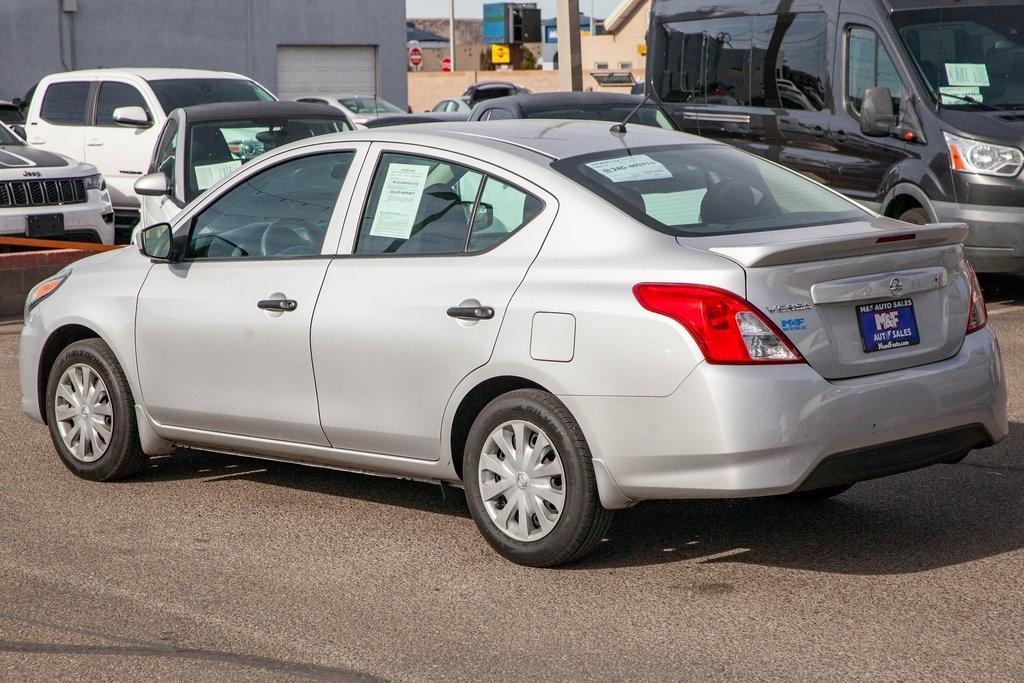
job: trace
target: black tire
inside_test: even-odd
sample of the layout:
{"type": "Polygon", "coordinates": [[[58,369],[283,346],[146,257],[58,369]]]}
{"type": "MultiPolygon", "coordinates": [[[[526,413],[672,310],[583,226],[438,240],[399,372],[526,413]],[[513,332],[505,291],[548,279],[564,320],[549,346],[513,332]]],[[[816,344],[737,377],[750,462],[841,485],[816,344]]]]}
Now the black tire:
{"type": "Polygon", "coordinates": [[[799,491],[784,495],[782,498],[791,501],[810,504],[824,501],[839,496],[852,488],[855,484],[847,484],[804,491],[799,491]]]}
{"type": "Polygon", "coordinates": [[[61,351],[52,367],[47,381],[45,407],[47,422],[52,441],[62,461],[69,470],[81,478],[96,481],[108,481],[130,477],[146,465],[148,459],[140,446],[133,397],[125,375],[112,351],[101,339],[87,339],[72,344],[61,351]],[[59,430],[56,414],[56,396],[59,382],[67,369],[78,364],[87,366],[103,380],[110,405],[112,422],[109,441],[105,450],[99,458],[92,462],[85,462],[75,457],[64,441],[59,430]]]}
{"type": "Polygon", "coordinates": [[[902,212],[898,218],[899,220],[910,223],[920,225],[924,225],[931,222],[930,218],[926,210],[920,207],[915,207],[902,212]]]}
{"type": "Polygon", "coordinates": [[[590,552],[607,534],[613,515],[600,504],[590,451],[580,427],[567,408],[552,395],[542,390],[526,389],[509,392],[493,400],[478,415],[469,433],[463,459],[463,476],[466,486],[466,498],[470,513],[481,533],[494,550],[510,561],[531,567],[550,567],[574,562],[590,552]],[[554,527],[544,537],[537,540],[519,541],[505,534],[489,516],[481,494],[478,469],[481,455],[489,435],[502,424],[512,420],[523,420],[542,429],[561,459],[564,473],[562,484],[566,501],[554,527]]]}

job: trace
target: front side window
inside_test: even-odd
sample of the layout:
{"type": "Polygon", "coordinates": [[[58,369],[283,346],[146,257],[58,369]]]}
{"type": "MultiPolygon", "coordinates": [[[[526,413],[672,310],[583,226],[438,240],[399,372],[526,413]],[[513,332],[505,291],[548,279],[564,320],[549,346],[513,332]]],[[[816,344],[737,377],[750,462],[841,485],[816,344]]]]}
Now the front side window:
{"type": "Polygon", "coordinates": [[[101,83],[97,105],[95,126],[114,126],[119,125],[114,121],[113,114],[116,108],[134,106],[141,107],[152,121],[152,116],[142,95],[134,86],[124,83],[110,81],[101,83]]]}
{"type": "Polygon", "coordinates": [[[0,145],[24,145],[23,141],[2,123],[0,123],[0,145]]]}
{"type": "Polygon", "coordinates": [[[905,93],[903,83],[888,51],[876,33],[871,28],[855,27],[848,30],[847,47],[847,101],[850,113],[858,117],[865,89],[887,86],[892,96],[894,111],[899,111],[900,103],[905,93]]]}
{"type": "Polygon", "coordinates": [[[958,108],[972,108],[981,104],[1011,109],[1024,106],[1024,5],[1019,3],[991,4],[968,4],[964,6],[949,6],[897,11],[891,14],[891,20],[922,79],[944,106],[958,108]]]}
{"type": "Polygon", "coordinates": [[[188,185],[186,195],[188,201],[215,184],[241,166],[259,155],[286,144],[310,137],[350,130],[345,119],[306,118],[278,119],[221,121],[198,123],[189,126],[188,141],[188,185]]]}
{"type": "Polygon", "coordinates": [[[46,89],[41,106],[41,118],[49,123],[64,125],[84,126],[86,122],[87,103],[91,86],[90,82],[63,82],[50,84],[46,89]]]}
{"type": "Polygon", "coordinates": [[[870,214],[849,201],[799,175],[726,145],[691,144],[620,150],[568,158],[553,163],[552,167],[646,225],[671,235],[688,236],[757,232],[870,219],[870,214]]]}
{"type": "Polygon", "coordinates": [[[481,251],[497,244],[534,218],[542,208],[540,200],[512,186],[472,169],[446,161],[424,157],[386,152],[382,157],[374,178],[356,247],[355,254],[434,255],[481,251]]]}
{"type": "Polygon", "coordinates": [[[254,82],[246,79],[191,78],[187,79],[168,79],[147,81],[164,110],[168,113],[177,108],[219,102],[244,102],[274,101],[274,97],[264,89],[254,82]]]}
{"type": "Polygon", "coordinates": [[[227,258],[294,258],[314,256],[320,254],[340,190],[354,157],[354,152],[334,152],[307,156],[287,161],[248,178],[220,197],[195,217],[186,253],[188,259],[227,258]]]}

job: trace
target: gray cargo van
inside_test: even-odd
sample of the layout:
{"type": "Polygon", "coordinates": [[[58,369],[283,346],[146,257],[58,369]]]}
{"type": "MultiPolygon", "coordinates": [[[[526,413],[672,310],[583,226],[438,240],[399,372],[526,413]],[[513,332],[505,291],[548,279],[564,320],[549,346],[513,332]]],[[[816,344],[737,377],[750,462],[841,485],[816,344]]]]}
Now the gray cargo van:
{"type": "Polygon", "coordinates": [[[963,221],[971,226],[967,253],[978,271],[1024,272],[1024,51],[1024,2],[973,0],[721,0],[653,0],[648,45],[648,90],[684,131],[723,140],[805,174],[886,215],[912,222],[963,221]]]}

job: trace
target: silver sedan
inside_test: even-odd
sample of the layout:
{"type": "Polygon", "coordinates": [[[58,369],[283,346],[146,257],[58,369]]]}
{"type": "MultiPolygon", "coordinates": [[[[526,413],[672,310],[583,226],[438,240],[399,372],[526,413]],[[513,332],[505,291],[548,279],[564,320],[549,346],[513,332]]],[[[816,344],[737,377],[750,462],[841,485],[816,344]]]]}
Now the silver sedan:
{"type": "Polygon", "coordinates": [[[858,481],[960,458],[1007,435],[1006,392],[997,344],[976,279],[963,254],[963,225],[912,226],[878,216],[809,180],[729,146],[640,125],[612,132],[606,122],[520,120],[410,126],[304,140],[250,162],[184,208],[172,223],[147,227],[135,247],[86,259],[35,287],[27,303],[20,358],[23,412],[48,426],[59,458],[77,475],[94,481],[129,477],[151,457],[183,446],[463,486],[472,516],[486,540],[505,558],[536,567],[578,560],[604,538],[614,510],[652,499],[790,495],[810,500],[836,495],[858,481]]]}

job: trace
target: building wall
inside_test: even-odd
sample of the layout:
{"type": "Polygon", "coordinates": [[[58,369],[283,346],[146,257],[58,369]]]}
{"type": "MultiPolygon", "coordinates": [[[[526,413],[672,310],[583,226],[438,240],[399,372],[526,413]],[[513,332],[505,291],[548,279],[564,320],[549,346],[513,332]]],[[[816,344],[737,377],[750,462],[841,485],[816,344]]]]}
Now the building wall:
{"type": "Polygon", "coordinates": [[[0,4],[0,100],[20,96],[44,75],[66,70],[61,61],[58,22],[64,21],[65,61],[70,69],[119,66],[196,68],[232,71],[251,76],[272,90],[277,90],[277,45],[377,45],[382,97],[403,107],[407,103],[405,20],[405,0],[118,0],[78,0],[74,21],[74,63],[68,38],[67,14],[62,19],[56,0],[3,0],[0,4]]]}
{"type": "Polygon", "coordinates": [[[608,63],[608,70],[621,70],[620,63],[632,63],[631,71],[635,74],[644,74],[646,57],[639,53],[638,46],[645,44],[650,14],[650,2],[644,2],[639,5],[637,10],[615,32],[596,36],[581,36],[581,60],[584,73],[596,69],[597,63],[608,63]]]}

